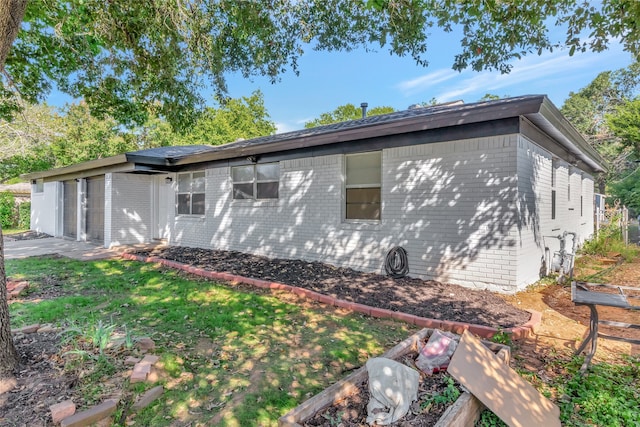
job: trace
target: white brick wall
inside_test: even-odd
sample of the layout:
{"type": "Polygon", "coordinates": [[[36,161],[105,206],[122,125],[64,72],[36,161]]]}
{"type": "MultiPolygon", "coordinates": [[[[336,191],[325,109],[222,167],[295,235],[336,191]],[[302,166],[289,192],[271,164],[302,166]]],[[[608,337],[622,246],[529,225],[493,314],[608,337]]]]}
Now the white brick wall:
{"type": "MultiPolygon", "coordinates": [[[[202,216],[175,216],[175,176],[172,186],[159,181],[158,190],[171,193],[159,200],[168,211],[168,228],[169,244],[240,251],[274,257],[316,260],[366,271],[382,272],[385,255],[392,246],[403,246],[409,253],[410,275],[512,293],[538,279],[543,258],[558,250],[558,240],[552,237],[566,231],[577,231],[579,243],[590,237],[593,229],[593,177],[559,160],[556,178],[556,218],[551,220],[551,154],[520,134],[410,146],[383,150],[382,211],[380,223],[344,221],[343,155],[333,155],[284,161],[280,162],[280,199],[267,201],[233,200],[229,167],[206,169],[206,214],[202,216]]],[[[143,175],[116,173],[105,175],[105,246],[152,241],[154,237],[154,207],[154,177],[143,175]]],[[[58,183],[45,183],[45,193],[33,197],[32,228],[52,234],[61,228],[59,215],[54,213],[60,194],[58,183]]]]}
{"type": "Polygon", "coordinates": [[[559,249],[559,240],[553,237],[568,231],[577,233],[577,243],[581,243],[592,235],[593,229],[593,202],[594,182],[592,176],[560,160],[557,160],[556,185],[556,217],[552,220],[551,207],[551,183],[552,155],[525,137],[520,135],[518,143],[518,205],[522,221],[520,229],[520,243],[517,280],[517,286],[521,288],[535,281],[539,278],[544,259],[549,263],[549,257],[559,249]],[[582,213],[580,207],[580,199],[582,195],[582,213]],[[569,201],[569,191],[571,191],[571,196],[569,201]]]}
{"type": "Polygon", "coordinates": [[[170,243],[198,247],[227,249],[276,257],[316,260],[363,270],[382,272],[385,254],[392,246],[401,245],[408,250],[411,275],[463,284],[469,286],[513,291],[517,262],[518,220],[516,174],[516,135],[387,149],[383,151],[382,218],[381,223],[352,223],[343,221],[343,155],[334,155],[286,161],[281,162],[280,199],[271,201],[232,200],[229,168],[207,169],[206,218],[182,216],[174,218],[170,243]]]}
{"type": "Polygon", "coordinates": [[[152,178],[148,175],[139,175],[119,173],[106,174],[105,185],[105,246],[111,246],[127,244],[132,244],[151,241],[152,237],[152,178]]]}

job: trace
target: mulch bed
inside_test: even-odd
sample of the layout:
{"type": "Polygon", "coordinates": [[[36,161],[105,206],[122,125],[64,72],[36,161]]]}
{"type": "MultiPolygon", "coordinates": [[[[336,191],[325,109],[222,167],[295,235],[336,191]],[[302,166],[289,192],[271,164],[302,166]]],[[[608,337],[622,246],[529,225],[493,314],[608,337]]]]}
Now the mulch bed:
{"type": "Polygon", "coordinates": [[[399,279],[395,279],[378,274],[364,273],[348,268],[341,268],[318,262],[308,262],[297,260],[274,259],[237,252],[172,246],[131,252],[138,255],[157,257],[182,263],[212,271],[232,273],[237,275],[282,283],[311,290],[337,298],[353,302],[429,318],[471,323],[499,328],[507,328],[522,325],[529,320],[530,314],[511,305],[491,291],[469,289],[456,285],[407,277],[399,279]]]}

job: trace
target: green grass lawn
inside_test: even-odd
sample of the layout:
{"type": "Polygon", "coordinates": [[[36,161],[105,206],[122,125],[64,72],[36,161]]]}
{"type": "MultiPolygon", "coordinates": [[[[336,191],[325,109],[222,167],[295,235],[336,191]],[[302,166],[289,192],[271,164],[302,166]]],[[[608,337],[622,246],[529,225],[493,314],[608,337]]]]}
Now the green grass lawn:
{"type": "MultiPolygon", "coordinates": [[[[102,336],[120,332],[131,338],[149,336],[155,341],[161,369],[160,382],[166,390],[161,400],[135,417],[136,425],[169,425],[175,421],[234,426],[261,425],[276,425],[280,416],[366,362],[368,358],[378,355],[416,330],[405,324],[355,315],[344,315],[316,304],[287,302],[290,296],[280,297],[248,287],[231,287],[193,278],[172,270],[160,269],[152,265],[119,260],[83,262],[62,258],[48,257],[7,261],[7,273],[14,278],[29,280],[35,297],[43,286],[59,289],[60,295],[11,304],[12,327],[33,323],[51,323],[69,328],[70,343],[77,349],[65,355],[67,369],[82,369],[84,380],[79,383],[87,402],[99,401],[111,377],[121,375],[123,354],[96,351],[102,336]]],[[[137,395],[153,385],[125,384],[129,393],[137,395]]]]}

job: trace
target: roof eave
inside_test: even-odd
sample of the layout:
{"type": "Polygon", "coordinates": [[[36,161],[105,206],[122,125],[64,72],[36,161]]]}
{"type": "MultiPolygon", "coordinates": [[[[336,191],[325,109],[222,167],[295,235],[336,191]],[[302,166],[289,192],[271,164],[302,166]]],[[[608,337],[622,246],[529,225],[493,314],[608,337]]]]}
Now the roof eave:
{"type": "Polygon", "coordinates": [[[595,172],[602,173],[608,170],[606,162],[602,157],[583,137],[552,103],[549,99],[545,96],[538,112],[523,115],[555,139],[561,145],[574,156],[576,160],[580,160],[590,167],[595,172]]]}
{"type": "Polygon", "coordinates": [[[99,159],[84,162],[64,167],[29,173],[21,175],[21,178],[25,180],[29,180],[65,176],[69,176],[75,174],[81,174],[86,171],[95,169],[114,168],[119,165],[126,165],[128,162],[125,154],[121,154],[115,156],[99,159]]]}

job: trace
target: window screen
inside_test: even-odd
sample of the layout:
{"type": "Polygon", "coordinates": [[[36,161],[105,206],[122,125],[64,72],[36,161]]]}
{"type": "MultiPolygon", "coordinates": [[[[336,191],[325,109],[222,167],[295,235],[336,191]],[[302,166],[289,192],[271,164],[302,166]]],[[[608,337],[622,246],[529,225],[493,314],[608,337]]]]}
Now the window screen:
{"type": "Polygon", "coordinates": [[[205,184],[206,186],[205,172],[181,173],[178,177],[177,211],[178,215],[204,215],[205,211],[205,184]]]}
{"type": "Polygon", "coordinates": [[[279,196],[279,185],[280,175],[278,163],[266,163],[268,164],[249,165],[233,167],[231,172],[233,185],[233,199],[277,199],[279,196]]]}

